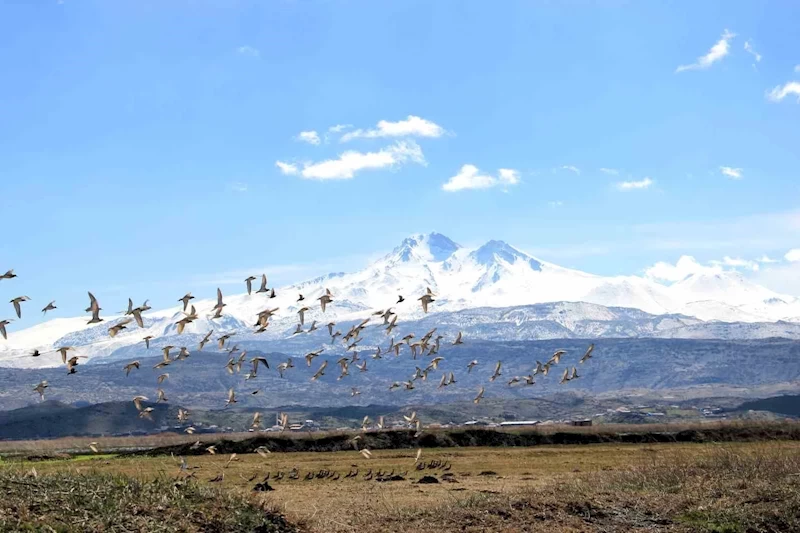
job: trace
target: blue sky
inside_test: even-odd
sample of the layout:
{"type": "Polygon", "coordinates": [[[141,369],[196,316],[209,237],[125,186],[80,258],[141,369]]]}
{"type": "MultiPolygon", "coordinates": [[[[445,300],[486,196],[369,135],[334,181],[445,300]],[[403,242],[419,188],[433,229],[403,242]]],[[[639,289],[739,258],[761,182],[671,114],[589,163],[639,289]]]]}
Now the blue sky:
{"type": "Polygon", "coordinates": [[[216,283],[266,269],[278,284],[329,271],[356,269],[412,232],[440,231],[466,246],[499,238],[546,260],[600,274],[640,274],[660,260],[674,264],[681,255],[693,255],[699,262],[776,258],[748,274],[778,290],[800,291],[797,265],[783,256],[800,245],[800,103],[800,3],[708,1],[672,8],[665,2],[271,1],[54,1],[0,2],[0,224],[0,270],[16,269],[15,288],[2,287],[2,298],[31,293],[37,310],[52,298],[81,314],[87,288],[121,305],[128,296],[165,306],[188,290],[210,296],[216,283]],[[489,187],[452,190],[442,186],[460,172],[489,187]],[[337,125],[352,125],[335,134],[328,129],[337,125]],[[342,143],[343,134],[361,132],[342,143]]]}

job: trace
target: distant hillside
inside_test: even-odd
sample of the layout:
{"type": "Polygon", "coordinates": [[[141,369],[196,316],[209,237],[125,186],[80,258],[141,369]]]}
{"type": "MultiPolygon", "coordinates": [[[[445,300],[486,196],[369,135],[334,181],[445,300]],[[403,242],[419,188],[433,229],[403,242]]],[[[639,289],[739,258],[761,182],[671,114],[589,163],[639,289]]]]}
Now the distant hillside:
{"type": "Polygon", "coordinates": [[[783,395],[783,396],[768,398],[745,402],[738,408],[742,410],[752,410],[769,411],[775,413],[791,416],[800,417],[800,395],[783,395]]]}
{"type": "MultiPolygon", "coordinates": [[[[391,383],[411,380],[417,367],[426,368],[431,357],[412,358],[408,351],[374,360],[366,350],[359,357],[368,364],[365,373],[351,365],[349,375],[339,380],[338,353],[323,352],[309,368],[302,357],[295,357],[295,366],[280,377],[275,367],[290,356],[285,353],[268,353],[271,369],[260,369],[256,378],[246,380],[249,364],[236,374],[226,372],[227,354],[197,352],[184,361],[175,361],[165,369],[153,369],[159,358],[140,359],[142,367],[126,376],[121,363],[80,365],[76,374],[68,375],[63,367],[37,370],[0,368],[0,408],[11,409],[39,403],[39,396],[31,389],[44,378],[49,384],[45,398],[71,404],[80,401],[95,403],[121,401],[128,405],[135,394],[156,398],[156,376],[167,370],[169,377],[161,385],[172,405],[181,405],[191,409],[223,410],[230,387],[237,391],[237,408],[271,409],[292,404],[324,408],[374,404],[393,405],[432,405],[472,400],[481,386],[486,388],[485,398],[530,399],[571,392],[585,396],[639,394],[643,391],[668,395],[670,391],[695,390],[697,395],[712,396],[726,389],[735,389],[738,397],[746,397],[756,390],[760,396],[800,393],[800,342],[784,340],[738,341],[662,339],[595,339],[594,356],[584,364],[578,363],[590,341],[565,339],[542,341],[471,341],[459,347],[443,346],[438,370],[430,370],[426,380],[416,379],[413,390],[388,390],[391,383]],[[538,360],[544,363],[557,348],[569,351],[547,376],[536,376],[534,386],[506,384],[512,377],[529,375],[538,360]],[[564,368],[577,366],[580,377],[566,384],[558,384],[564,368]],[[457,383],[439,389],[440,379],[444,372],[453,373],[457,383]],[[324,376],[314,382],[310,378],[325,359],[330,363],[324,376]],[[502,375],[494,382],[488,381],[498,361],[502,361],[502,375]],[[480,363],[468,374],[467,363],[475,358],[480,363]],[[361,394],[352,397],[352,387],[361,394]]],[[[249,351],[248,358],[256,354],[245,342],[239,346],[249,351]]]]}

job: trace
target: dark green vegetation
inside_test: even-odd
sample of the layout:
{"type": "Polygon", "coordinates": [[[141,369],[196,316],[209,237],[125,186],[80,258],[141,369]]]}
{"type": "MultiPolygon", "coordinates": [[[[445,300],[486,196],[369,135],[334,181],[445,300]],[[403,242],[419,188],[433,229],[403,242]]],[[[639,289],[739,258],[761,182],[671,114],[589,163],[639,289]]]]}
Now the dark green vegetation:
{"type": "MultiPolygon", "coordinates": [[[[524,447],[544,445],[567,445],[612,443],[635,444],[689,442],[744,442],[778,440],[800,440],[800,424],[789,422],[779,423],[725,424],[648,431],[646,426],[621,432],[619,426],[612,428],[597,427],[549,430],[500,431],[491,429],[465,429],[426,431],[418,437],[412,430],[386,431],[373,431],[362,433],[358,445],[373,450],[398,449],[470,447],[524,447]]],[[[254,453],[257,448],[263,446],[270,451],[281,452],[333,452],[353,449],[352,434],[290,435],[261,436],[240,440],[220,440],[214,443],[218,453],[254,453]]],[[[181,444],[129,453],[133,455],[202,455],[207,453],[203,447],[194,447],[190,444],[181,444]]]]}
{"type": "Polygon", "coordinates": [[[784,395],[778,397],[768,398],[745,402],[738,408],[741,410],[750,410],[767,411],[790,416],[800,417],[800,395],[784,395]]]}
{"type": "Polygon", "coordinates": [[[147,481],[116,475],[57,473],[44,476],[21,475],[5,471],[0,474],[0,489],[3,493],[0,503],[0,531],[115,532],[213,532],[288,533],[296,531],[282,517],[239,495],[191,481],[178,482],[162,477],[147,481]]]}

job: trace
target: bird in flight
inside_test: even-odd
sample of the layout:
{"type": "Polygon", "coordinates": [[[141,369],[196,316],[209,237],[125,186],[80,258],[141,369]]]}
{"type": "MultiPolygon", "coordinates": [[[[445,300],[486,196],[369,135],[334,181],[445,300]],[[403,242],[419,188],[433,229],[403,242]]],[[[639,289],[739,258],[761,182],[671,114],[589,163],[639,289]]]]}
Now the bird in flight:
{"type": "Polygon", "coordinates": [[[592,353],[594,349],[594,345],[592,342],[588,348],[583,356],[579,361],[579,363],[583,363],[592,357],[592,353]]]}
{"type": "Polygon", "coordinates": [[[485,391],[485,388],[482,386],[479,390],[478,395],[474,398],[473,403],[477,404],[479,403],[481,399],[483,399],[485,391]]]}
{"type": "Polygon", "coordinates": [[[92,317],[88,324],[100,323],[103,319],[99,317],[99,313],[102,309],[94,295],[90,292],[87,293],[90,299],[90,306],[84,311],[92,313],[92,317]]]}
{"type": "Polygon", "coordinates": [[[0,320],[0,333],[3,337],[3,338],[7,340],[7,333],[6,326],[10,324],[11,320],[0,320]]]}
{"type": "Polygon", "coordinates": [[[195,298],[196,297],[192,296],[191,292],[187,292],[182,298],[178,299],[178,302],[183,302],[183,308],[184,312],[187,309],[189,301],[195,298]]]}
{"type": "Polygon", "coordinates": [[[30,298],[26,296],[22,296],[9,300],[13,305],[18,318],[21,318],[21,303],[30,300],[30,298]]]}
{"type": "MultiPolygon", "coordinates": [[[[262,274],[260,288],[255,292],[260,293],[264,293],[268,292],[267,285],[267,276],[264,274],[262,274]]],[[[274,295],[274,290],[273,293],[274,295]]]]}
{"type": "Polygon", "coordinates": [[[46,305],[42,310],[43,315],[45,314],[49,311],[54,310],[58,307],[55,306],[55,301],[52,301],[46,305]]]}
{"type": "Polygon", "coordinates": [[[325,293],[317,299],[321,302],[320,303],[322,312],[324,313],[326,308],[326,304],[333,302],[332,294],[329,289],[325,288],[325,293]]]}
{"type": "Polygon", "coordinates": [[[45,380],[43,380],[33,388],[34,391],[40,394],[41,400],[44,401],[44,392],[45,390],[48,386],[48,382],[45,380]]]}
{"type": "Polygon", "coordinates": [[[246,285],[248,295],[251,295],[252,291],[252,281],[258,279],[254,276],[248,276],[244,281],[246,285]]]}
{"type": "Polygon", "coordinates": [[[127,376],[129,375],[131,370],[135,368],[135,369],[139,369],[140,367],[140,362],[137,360],[125,365],[123,368],[125,371],[127,376]]]}
{"type": "Polygon", "coordinates": [[[428,305],[434,301],[435,301],[433,297],[434,295],[428,286],[427,291],[423,296],[418,299],[421,303],[422,308],[425,314],[428,312],[428,305]]]}
{"type": "Polygon", "coordinates": [[[0,276],[0,280],[3,279],[11,279],[17,277],[16,273],[15,275],[15,273],[13,269],[9,270],[5,273],[1,275],[0,276]]]}

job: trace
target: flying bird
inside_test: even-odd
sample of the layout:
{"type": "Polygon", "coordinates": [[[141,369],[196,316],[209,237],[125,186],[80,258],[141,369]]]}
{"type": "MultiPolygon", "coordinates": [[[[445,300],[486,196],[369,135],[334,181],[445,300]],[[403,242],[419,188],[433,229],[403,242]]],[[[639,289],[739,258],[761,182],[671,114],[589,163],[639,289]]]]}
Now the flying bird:
{"type": "Polygon", "coordinates": [[[583,363],[592,357],[592,352],[594,348],[594,344],[592,343],[587,349],[585,353],[581,359],[580,358],[579,363],[583,363]]]}
{"type": "Polygon", "coordinates": [[[327,304],[332,302],[333,300],[332,296],[333,296],[329,289],[325,288],[326,293],[318,298],[320,302],[322,312],[324,313],[326,308],[327,304]]]}
{"type": "Polygon", "coordinates": [[[67,353],[69,350],[73,350],[73,348],[71,347],[61,347],[56,349],[56,351],[60,353],[62,359],[62,363],[65,364],[67,363],[67,353]]]}
{"type": "Polygon", "coordinates": [[[495,379],[501,375],[501,371],[502,361],[498,361],[495,368],[493,375],[490,377],[490,381],[495,381],[495,379]]]}
{"type": "MultiPolygon", "coordinates": [[[[261,279],[261,284],[260,288],[255,292],[259,293],[264,293],[268,292],[267,285],[267,276],[263,273],[261,279]]],[[[273,293],[274,295],[274,290],[273,293]]]]}
{"type": "Polygon", "coordinates": [[[478,365],[478,361],[477,360],[473,360],[467,365],[468,373],[468,374],[472,372],[471,371],[473,367],[478,365]]]}
{"type": "Polygon", "coordinates": [[[8,320],[0,320],[0,333],[3,337],[3,338],[7,340],[7,333],[6,326],[12,321],[8,320]]]}
{"type": "Polygon", "coordinates": [[[323,376],[328,363],[326,359],[322,364],[321,366],[313,376],[311,379],[313,381],[317,380],[319,377],[323,376]]]}
{"type": "Polygon", "coordinates": [[[49,311],[54,310],[58,307],[55,306],[55,301],[52,301],[46,305],[42,310],[43,315],[45,314],[49,311]]]}
{"type": "Polygon", "coordinates": [[[217,304],[211,309],[215,309],[217,310],[217,314],[221,314],[222,308],[227,305],[223,301],[223,295],[221,289],[217,288],[217,304]]]}
{"type": "Polygon", "coordinates": [[[423,296],[417,299],[421,302],[422,309],[426,314],[428,311],[428,305],[434,301],[435,301],[433,297],[434,295],[429,287],[428,287],[426,292],[423,296]]]}
{"type": "Polygon", "coordinates": [[[146,336],[142,339],[144,340],[146,345],[146,349],[149,349],[150,347],[150,340],[154,338],[154,337],[149,335],[147,336],[146,336]]]}
{"type": "Polygon", "coordinates": [[[252,291],[252,281],[258,279],[254,276],[249,276],[243,281],[246,283],[247,293],[249,295],[251,295],[252,291]]]}
{"type": "Polygon", "coordinates": [[[454,346],[463,344],[462,337],[462,332],[459,332],[454,342],[453,343],[454,346]]]}
{"type": "Polygon", "coordinates": [[[132,400],[137,410],[141,412],[143,409],[141,402],[146,401],[148,401],[148,398],[144,396],[135,396],[132,400]]]}
{"type": "Polygon", "coordinates": [[[90,299],[90,306],[84,311],[92,313],[92,317],[88,324],[100,323],[104,319],[100,318],[99,313],[102,309],[99,305],[98,301],[91,292],[87,292],[90,299]]]}
{"type": "Polygon", "coordinates": [[[209,342],[210,338],[213,333],[213,330],[207,333],[204,338],[200,341],[199,346],[199,351],[202,351],[205,345],[209,342]]]}
{"type": "Polygon", "coordinates": [[[310,311],[308,307],[302,307],[296,312],[299,316],[300,324],[301,326],[304,325],[304,316],[306,311],[310,311]]]}
{"type": "Polygon", "coordinates": [[[44,401],[44,392],[47,387],[48,387],[48,383],[46,380],[42,380],[37,386],[33,388],[34,391],[40,394],[41,400],[44,401]]]}
{"type": "Polygon", "coordinates": [[[110,336],[114,337],[121,331],[126,328],[127,324],[133,322],[133,319],[124,319],[114,325],[110,327],[108,331],[110,336]]]}
{"type": "Polygon", "coordinates": [[[196,297],[192,296],[191,292],[189,292],[181,298],[177,300],[180,302],[183,302],[183,308],[184,312],[187,309],[189,301],[195,298],[196,297]]]}
{"type": "Polygon", "coordinates": [[[230,388],[228,392],[228,397],[225,405],[227,406],[233,403],[237,403],[237,401],[235,398],[235,393],[233,388],[230,388]]]}
{"type": "Polygon", "coordinates": [[[127,364],[122,368],[125,370],[127,376],[129,375],[131,370],[135,368],[135,369],[139,369],[140,367],[140,362],[138,360],[127,364]]]}
{"type": "Polygon", "coordinates": [[[404,297],[402,295],[398,295],[398,299],[396,303],[397,304],[399,304],[405,301],[404,297]]]}
{"type": "Polygon", "coordinates": [[[30,299],[30,298],[26,296],[20,296],[9,301],[13,304],[15,310],[18,317],[19,318],[21,318],[21,308],[20,304],[23,302],[31,300],[30,299]]]}
{"type": "Polygon", "coordinates": [[[485,390],[485,389],[482,385],[479,391],[477,396],[474,398],[473,402],[477,405],[484,396],[485,390]]]}
{"type": "Polygon", "coordinates": [[[0,274],[0,279],[11,279],[17,277],[16,273],[15,275],[13,269],[10,270],[9,270],[5,273],[1,275],[0,274]]]}

